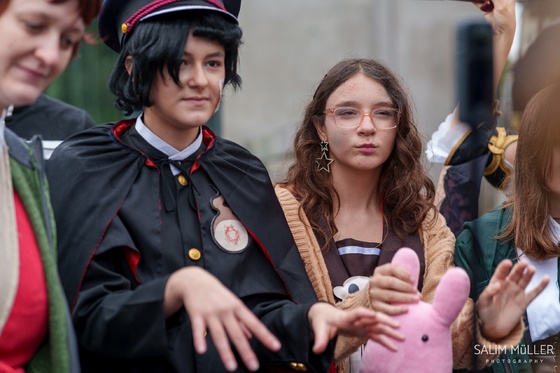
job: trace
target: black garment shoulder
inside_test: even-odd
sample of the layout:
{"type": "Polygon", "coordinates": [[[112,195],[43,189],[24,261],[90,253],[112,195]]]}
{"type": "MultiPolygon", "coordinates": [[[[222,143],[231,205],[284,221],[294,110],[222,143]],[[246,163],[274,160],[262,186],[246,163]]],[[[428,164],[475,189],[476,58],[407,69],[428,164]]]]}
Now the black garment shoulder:
{"type": "Polygon", "coordinates": [[[36,135],[40,135],[43,140],[64,140],[73,134],[95,126],[95,122],[85,110],[42,94],[34,104],[28,106],[16,108],[12,116],[6,118],[6,126],[12,130],[18,135],[26,139],[30,139],[36,135]]]}
{"type": "MultiPolygon", "coordinates": [[[[54,152],[47,166],[53,206],[58,229],[59,265],[63,284],[69,304],[73,305],[79,291],[81,279],[107,228],[117,213],[142,168],[153,166],[148,158],[137,150],[127,146],[118,139],[118,132],[131,126],[134,121],[124,121],[116,124],[100,125],[77,134],[64,141],[54,152]]],[[[283,213],[277,200],[267,171],[260,160],[241,146],[216,136],[205,128],[214,139],[199,159],[199,167],[205,171],[224,197],[230,207],[266,252],[284,282],[294,301],[299,302],[311,302],[317,299],[307,276],[283,213]]]]}

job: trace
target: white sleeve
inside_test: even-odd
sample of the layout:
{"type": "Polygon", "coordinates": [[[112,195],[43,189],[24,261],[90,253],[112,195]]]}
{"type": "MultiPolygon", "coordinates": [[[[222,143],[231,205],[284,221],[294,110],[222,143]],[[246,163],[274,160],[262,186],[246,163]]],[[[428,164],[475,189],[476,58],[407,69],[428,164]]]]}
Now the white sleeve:
{"type": "Polygon", "coordinates": [[[454,148],[459,140],[466,134],[470,127],[467,123],[460,122],[455,128],[450,129],[454,113],[453,111],[446,117],[445,121],[441,123],[436,131],[432,135],[426,146],[426,155],[429,161],[433,163],[445,163],[450,153],[454,148]]]}

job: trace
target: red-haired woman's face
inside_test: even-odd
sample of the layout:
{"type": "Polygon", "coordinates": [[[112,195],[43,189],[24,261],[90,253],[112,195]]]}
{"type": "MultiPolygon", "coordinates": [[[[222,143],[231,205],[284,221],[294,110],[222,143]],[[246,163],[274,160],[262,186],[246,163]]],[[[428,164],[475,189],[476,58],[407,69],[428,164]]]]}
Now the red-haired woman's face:
{"type": "Polygon", "coordinates": [[[55,3],[48,0],[10,0],[4,12],[0,14],[0,75],[0,108],[10,105],[27,105],[33,103],[39,95],[66,67],[73,56],[74,48],[80,41],[85,31],[85,24],[78,11],[78,2],[74,0],[61,3],[55,3]]]}

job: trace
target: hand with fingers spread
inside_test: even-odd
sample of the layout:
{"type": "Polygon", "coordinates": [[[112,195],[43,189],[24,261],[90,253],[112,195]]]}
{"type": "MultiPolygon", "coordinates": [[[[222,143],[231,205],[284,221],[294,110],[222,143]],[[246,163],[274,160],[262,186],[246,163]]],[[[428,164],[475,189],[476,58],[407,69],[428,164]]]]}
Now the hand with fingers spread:
{"type": "Polygon", "coordinates": [[[350,310],[341,310],[326,302],[319,302],[311,306],[308,315],[309,323],[314,334],[314,341],[313,352],[318,354],[324,351],[329,341],[336,335],[340,335],[372,339],[392,350],[396,350],[395,345],[390,341],[393,339],[401,341],[404,340],[404,335],[395,329],[399,328],[399,323],[383,313],[360,307],[350,310]]]}
{"type": "Polygon", "coordinates": [[[211,274],[200,267],[186,267],[171,274],[165,289],[164,302],[164,309],[167,317],[184,306],[191,321],[194,346],[198,354],[203,354],[207,351],[206,333],[209,333],[224,365],[228,371],[236,371],[238,364],[231,348],[232,343],[248,370],[255,371],[259,370],[259,362],[248,342],[253,336],[272,351],[278,351],[281,346],[280,342],[252,312],[246,307],[244,303],[211,274]]]}
{"type": "Polygon", "coordinates": [[[481,330],[484,337],[492,341],[496,341],[501,339],[510,333],[513,328],[518,324],[527,307],[544,289],[549,281],[548,276],[544,276],[538,285],[533,289],[527,292],[525,290],[535,272],[535,268],[524,261],[520,261],[513,266],[512,262],[506,259],[499,263],[488,285],[481,294],[477,302],[478,314],[483,324],[481,330]]]}
{"type": "Polygon", "coordinates": [[[420,293],[413,284],[413,280],[409,272],[405,269],[397,265],[390,263],[375,268],[374,275],[370,278],[369,289],[369,295],[372,306],[375,310],[386,313],[388,315],[396,315],[404,313],[407,311],[406,303],[414,303],[419,301],[421,297],[420,293]]]}

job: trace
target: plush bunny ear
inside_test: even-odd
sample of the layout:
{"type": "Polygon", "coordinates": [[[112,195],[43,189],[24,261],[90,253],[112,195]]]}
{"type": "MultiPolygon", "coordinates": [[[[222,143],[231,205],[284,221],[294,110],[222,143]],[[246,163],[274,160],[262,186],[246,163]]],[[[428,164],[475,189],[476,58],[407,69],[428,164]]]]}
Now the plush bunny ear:
{"type": "Polygon", "coordinates": [[[416,287],[418,286],[418,282],[420,267],[419,259],[416,253],[411,249],[407,247],[403,247],[396,252],[391,262],[402,267],[407,270],[410,274],[414,282],[414,286],[416,287]]]}
{"type": "Polygon", "coordinates": [[[455,267],[450,269],[444,274],[439,283],[435,293],[434,299],[432,304],[434,312],[438,314],[443,319],[446,324],[451,325],[451,324],[459,314],[465,303],[468,297],[470,289],[470,281],[466,271],[461,268],[455,267]]]}

